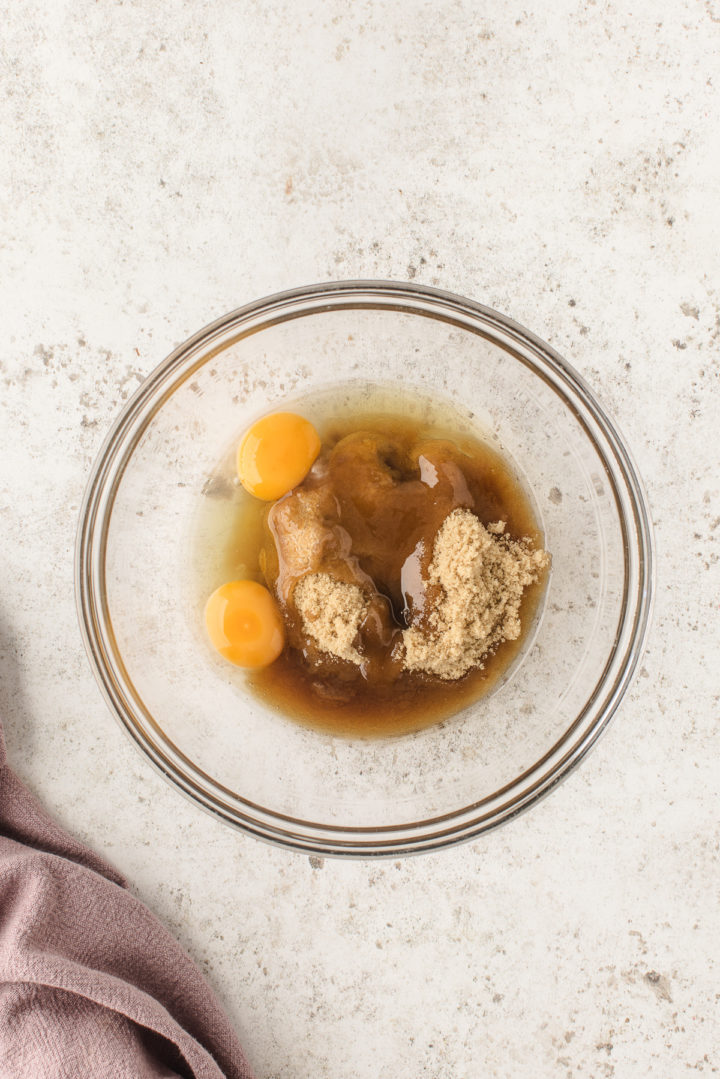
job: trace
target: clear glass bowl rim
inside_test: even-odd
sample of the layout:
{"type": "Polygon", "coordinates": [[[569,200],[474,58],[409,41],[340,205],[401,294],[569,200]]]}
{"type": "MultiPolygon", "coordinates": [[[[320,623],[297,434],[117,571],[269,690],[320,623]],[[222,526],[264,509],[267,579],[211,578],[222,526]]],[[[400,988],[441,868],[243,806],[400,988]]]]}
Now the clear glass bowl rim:
{"type": "Polygon", "coordinates": [[[623,437],[580,374],[547,343],[505,315],[479,303],[444,290],[411,283],[377,280],[350,280],[305,286],[264,297],[222,316],[182,343],[146,378],[115,420],[94,462],[81,506],[75,552],[75,590],[80,629],[93,672],[110,709],[140,751],[172,785],[212,814],[256,838],[310,854],[358,857],[397,856],[444,848],[471,839],[510,820],[550,792],[579,763],[608,726],[628,688],[642,656],[650,626],[654,594],[655,559],[651,520],[642,481],[623,437]],[[594,444],[612,486],[625,541],[625,600],[622,623],[604,673],[575,721],[545,756],[505,789],[444,816],[397,826],[347,828],[291,818],[246,800],[214,781],[165,739],[150,713],[141,716],[132,699],[132,684],[114,642],[104,583],[105,551],[114,498],[126,466],[142,434],[167,397],[206,360],[209,343],[241,329],[345,306],[398,309],[448,322],[491,339],[527,365],[561,396],[594,444]],[[203,348],[203,359],[194,359],[203,348]]]}

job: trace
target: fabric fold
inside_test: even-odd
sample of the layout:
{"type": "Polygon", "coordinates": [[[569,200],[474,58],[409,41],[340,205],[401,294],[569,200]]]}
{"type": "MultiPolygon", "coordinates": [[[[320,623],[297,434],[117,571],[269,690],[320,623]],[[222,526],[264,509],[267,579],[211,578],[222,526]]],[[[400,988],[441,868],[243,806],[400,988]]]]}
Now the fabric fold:
{"type": "Polygon", "coordinates": [[[8,766],[0,726],[0,1076],[16,1079],[201,1079],[253,1079],[249,1065],[228,1020],[199,970],[148,909],[130,894],[124,877],[58,826],[8,766]]]}

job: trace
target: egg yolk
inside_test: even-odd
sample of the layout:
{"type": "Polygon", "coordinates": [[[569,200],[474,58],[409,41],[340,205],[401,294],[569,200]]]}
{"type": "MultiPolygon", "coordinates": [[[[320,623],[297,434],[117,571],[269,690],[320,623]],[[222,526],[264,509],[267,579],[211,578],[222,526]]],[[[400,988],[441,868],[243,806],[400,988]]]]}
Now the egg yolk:
{"type": "Polygon", "coordinates": [[[241,667],[256,668],[268,666],[281,654],[285,641],[284,624],[277,604],[269,590],[253,580],[239,580],[225,583],[210,596],[205,609],[206,628],[212,645],[224,658],[241,667]]]}
{"type": "Polygon", "coordinates": [[[252,495],[262,500],[271,501],[284,495],[303,480],[320,452],[321,442],[318,433],[310,422],[295,413],[277,412],[262,418],[251,426],[241,440],[237,454],[237,468],[239,478],[244,488],[252,495]]]}

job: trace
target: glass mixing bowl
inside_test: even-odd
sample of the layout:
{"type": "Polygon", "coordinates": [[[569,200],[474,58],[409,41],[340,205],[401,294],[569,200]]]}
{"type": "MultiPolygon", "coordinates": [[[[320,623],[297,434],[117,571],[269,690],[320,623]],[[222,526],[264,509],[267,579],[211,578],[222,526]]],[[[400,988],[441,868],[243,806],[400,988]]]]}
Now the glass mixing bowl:
{"type": "Polygon", "coordinates": [[[76,588],[81,627],[92,667],[111,709],[142,752],[181,791],[218,817],[257,837],[311,853],[362,857],[432,850],[474,837],[533,805],[579,762],[610,722],[638,665],[650,618],[653,576],[651,525],[640,479],[617,428],[573,368],[540,339],[497,312],[446,292],[407,284],[353,281],[301,288],[252,303],[209,325],[173,352],[143,383],[116,421],[94,465],[82,509],[76,553],[76,588]],[[378,388],[396,393],[400,408],[408,390],[450,403],[510,458],[532,496],[554,563],[533,638],[493,692],[452,718],[413,734],[372,740],[336,736],[311,730],[261,705],[234,668],[215,659],[203,638],[201,598],[192,554],[198,513],[219,491],[212,474],[249,422],[266,411],[329,392],[371,396],[378,388]]]}

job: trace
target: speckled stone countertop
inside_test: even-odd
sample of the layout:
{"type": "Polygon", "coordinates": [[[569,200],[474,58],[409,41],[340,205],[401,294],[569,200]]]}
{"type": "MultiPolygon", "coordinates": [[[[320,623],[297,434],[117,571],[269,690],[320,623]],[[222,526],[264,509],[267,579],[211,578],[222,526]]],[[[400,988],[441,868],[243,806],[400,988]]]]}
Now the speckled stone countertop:
{"type": "Polygon", "coordinates": [[[720,221],[718,170],[720,10],[717,0],[669,0],[627,8],[614,2],[498,3],[289,3],[128,0],[23,0],[5,7],[0,47],[2,340],[0,344],[0,515],[3,561],[0,640],[0,700],[11,763],[63,824],[115,863],[201,966],[233,1018],[259,1079],[473,1079],[483,1077],[671,1077],[720,1071],[718,936],[718,648],[720,221]],[[477,841],[444,853],[383,863],[324,861],[269,847],[233,832],[184,800],[136,753],[102,701],[82,649],[73,597],[73,544],[84,483],[107,429],[127,396],[179,341],[228,310],[284,287],[350,277],[409,279],[463,293],[513,317],[556,346],[588,380],[625,432],[645,481],[657,530],[658,582],[654,627],[639,676],[608,733],[569,779],[525,816],[477,841]]]}

